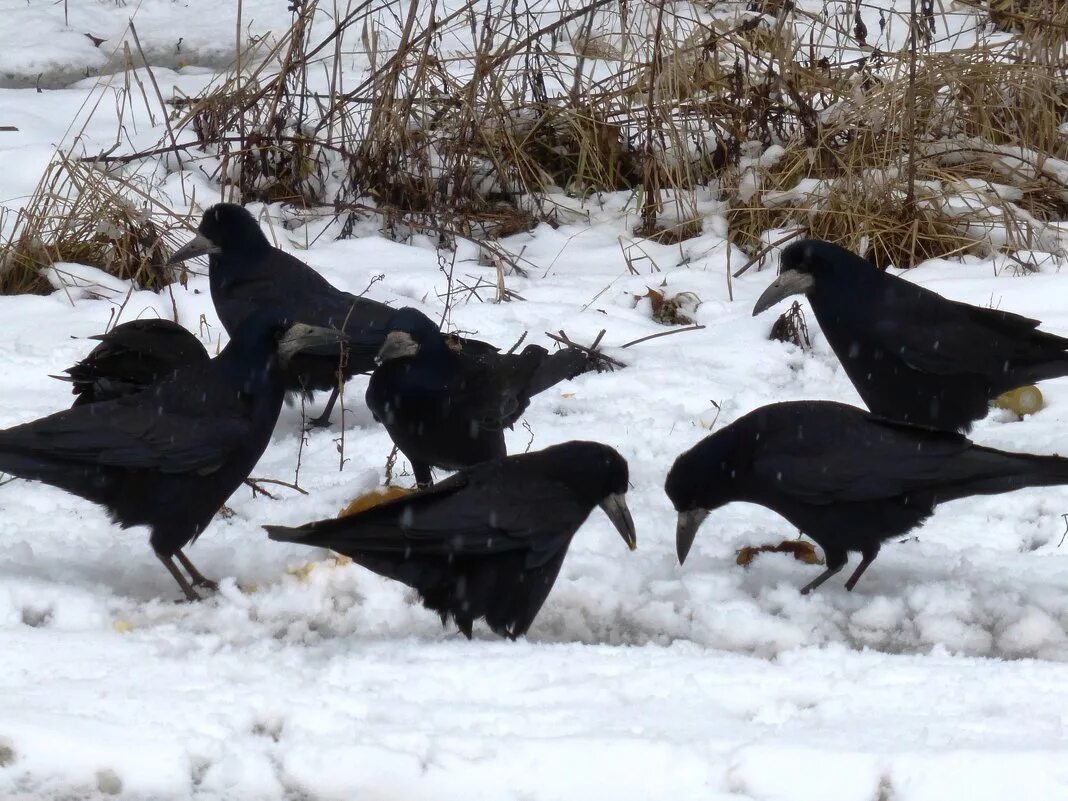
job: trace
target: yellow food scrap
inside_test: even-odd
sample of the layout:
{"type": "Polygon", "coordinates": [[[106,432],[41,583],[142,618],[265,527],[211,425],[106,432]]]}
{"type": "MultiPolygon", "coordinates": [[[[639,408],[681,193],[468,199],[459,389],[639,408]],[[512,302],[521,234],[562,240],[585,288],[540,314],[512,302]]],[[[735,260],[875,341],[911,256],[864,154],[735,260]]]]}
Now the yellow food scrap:
{"type": "Polygon", "coordinates": [[[286,570],[286,574],[294,576],[302,583],[307,582],[308,578],[312,571],[321,566],[333,568],[342,567],[351,563],[352,559],[346,556],[337,554],[326,559],[308,562],[298,567],[291,567],[286,570]]]}
{"type": "Polygon", "coordinates": [[[387,501],[400,497],[415,491],[411,489],[397,486],[388,486],[373,489],[354,499],[336,515],[341,518],[357,514],[387,501]]]}
{"type": "Polygon", "coordinates": [[[123,619],[117,619],[113,621],[113,629],[120,634],[127,634],[133,631],[133,627],[131,623],[123,619]]]}
{"type": "Polygon", "coordinates": [[[1010,410],[1020,415],[1032,414],[1042,409],[1044,405],[1044,401],[1041,391],[1035,386],[1025,386],[1003,393],[994,400],[994,405],[999,408],[1010,410]]]}

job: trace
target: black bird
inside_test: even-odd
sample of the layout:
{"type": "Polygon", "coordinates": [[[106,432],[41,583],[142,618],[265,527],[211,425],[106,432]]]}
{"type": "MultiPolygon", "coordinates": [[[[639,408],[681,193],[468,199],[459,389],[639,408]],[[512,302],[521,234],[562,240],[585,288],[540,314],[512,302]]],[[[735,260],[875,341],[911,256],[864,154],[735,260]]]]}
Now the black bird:
{"type": "Polygon", "coordinates": [[[210,359],[206,349],[197,337],[178,324],[164,319],[146,318],[122,323],[106,333],[89,337],[100,342],[85,358],[63,371],[69,375],[53,377],[73,383],[72,392],[76,397],[74,406],[108,400],[135,393],[169,376],[177,369],[210,359]]]}
{"type": "Polygon", "coordinates": [[[974,495],[1003,493],[1026,487],[1068,484],[1068,459],[1005,452],[976,445],[961,434],[917,427],[877,417],[851,406],[822,400],[771,404],[749,413],[679,456],[668,474],[665,490],[678,512],[677,549],[680,564],[685,560],[697,531],[709,512],[734,501],[755,503],[775,511],[822,546],[827,569],[801,590],[806,594],[843,569],[849,551],[859,551],[863,557],[845,587],[851,591],[878,553],[883,540],[905,534],[930,516],[937,504],[974,495]]]}
{"type": "Polygon", "coordinates": [[[240,205],[222,203],[212,206],[205,211],[195,237],[172,256],[169,263],[176,263],[205,254],[209,254],[209,281],[213,303],[222,324],[231,336],[246,317],[260,308],[278,308],[291,318],[323,327],[342,329],[347,336],[344,359],[339,346],[323,353],[322,349],[297,355],[285,370],[286,390],[306,393],[330,390],[331,396],[322,415],[310,423],[319,426],[327,425],[339,393],[339,368],[343,379],[374,369],[374,358],[385,337],[384,327],[394,310],[379,301],[358,297],[336,288],[307,264],[271,245],[252,215],[240,205]]]}
{"type": "Polygon", "coordinates": [[[790,245],[782,252],[780,275],[759,298],[752,312],[755,316],[789,295],[805,293],[828,341],[866,405],[875,415],[950,431],[968,431],[973,421],[986,415],[990,401],[1007,391],[1045,379],[1068,375],[1068,340],[1036,329],[1041,322],[1007,312],[955,302],[905,280],[880,271],[868,261],[839,246],[819,240],[805,240],[790,245]]]}
{"type": "Polygon", "coordinates": [[[462,471],[438,484],[347,517],[325,520],[294,528],[267,526],[271,539],[333,549],[378,574],[401,582],[417,590],[425,607],[439,613],[444,626],[450,616],[469,639],[474,621],[484,617],[494,633],[514,639],[526,633],[551,589],[573,536],[597,504],[603,509],[632,551],[637,546],[634,525],[624,497],[628,487],[628,464],[613,448],[598,443],[573,441],[539,451],[495,460],[462,471]]]}
{"type": "Polygon", "coordinates": [[[182,369],[140,393],[77,407],[0,432],[0,471],[23,478],[42,481],[107,507],[112,519],[123,527],[149,525],[153,550],[191,601],[199,597],[172,561],[176,556],[198,586],[211,586],[180,550],[202,532],[220,507],[249,474],[269,442],[284,396],[283,368],[303,348],[339,342],[339,332],[294,323],[276,310],[264,309],[248,317],[218,357],[182,369]]]}
{"type": "Polygon", "coordinates": [[[365,400],[376,420],[384,424],[394,442],[410,461],[418,485],[430,485],[432,466],[452,471],[506,455],[504,428],[511,428],[527,407],[533,395],[589,369],[589,355],[576,349],[564,349],[551,354],[538,345],[528,345],[520,354],[503,354],[495,351],[472,354],[450,347],[434,322],[415,308],[398,309],[386,326],[388,333],[378,356],[379,365],[370,378],[365,400]]]}
{"type": "MultiPolygon", "coordinates": [[[[172,256],[169,263],[176,263],[205,254],[209,255],[209,278],[212,297],[219,318],[231,336],[242,320],[256,308],[277,307],[295,319],[326,327],[341,328],[346,335],[343,357],[340,347],[310,349],[297,356],[286,372],[287,389],[304,393],[329,389],[332,393],[321,416],[311,421],[312,426],[326,426],[339,394],[339,367],[342,380],[374,370],[375,358],[383,344],[394,309],[382,303],[337,289],[305,263],[271,245],[250,213],[239,205],[218,203],[205,211],[195,237],[172,256]]],[[[491,344],[454,336],[449,340],[453,348],[466,356],[495,362],[501,355],[491,344]]],[[[583,364],[577,372],[604,367],[601,358],[573,347],[570,358],[583,364]]]]}

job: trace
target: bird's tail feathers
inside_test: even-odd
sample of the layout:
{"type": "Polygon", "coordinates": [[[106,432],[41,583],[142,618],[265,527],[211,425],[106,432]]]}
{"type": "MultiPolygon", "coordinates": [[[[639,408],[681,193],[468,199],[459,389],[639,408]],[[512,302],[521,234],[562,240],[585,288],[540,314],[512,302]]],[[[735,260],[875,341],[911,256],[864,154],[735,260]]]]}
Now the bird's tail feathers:
{"type": "Polygon", "coordinates": [[[317,532],[305,526],[297,527],[290,527],[278,525],[264,525],[263,527],[267,532],[270,539],[275,541],[295,543],[307,545],[318,545],[317,538],[317,532]]]}
{"type": "Polygon", "coordinates": [[[953,492],[952,487],[946,487],[940,493],[940,500],[948,500],[978,494],[996,494],[1029,487],[1068,485],[1068,457],[1010,453],[980,446],[973,446],[969,455],[971,476],[958,484],[959,492],[953,492]]]}

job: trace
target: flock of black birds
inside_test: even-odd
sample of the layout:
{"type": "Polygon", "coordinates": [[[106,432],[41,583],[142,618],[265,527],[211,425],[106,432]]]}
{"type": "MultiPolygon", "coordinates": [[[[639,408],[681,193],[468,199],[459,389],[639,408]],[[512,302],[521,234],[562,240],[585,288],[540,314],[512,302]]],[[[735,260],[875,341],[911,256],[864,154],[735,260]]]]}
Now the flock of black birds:
{"type": "MultiPolygon", "coordinates": [[[[488,343],[449,335],[415,308],[396,308],[338,290],[307,265],[271,245],[252,216],[243,207],[220,203],[205,211],[196,236],[173,256],[172,263],[208,254],[211,296],[230,341],[214,359],[184,327],[162,320],[138,320],[114,327],[84,360],[65,371],[76,398],[70,409],[0,432],[0,472],[50,484],[102,505],[120,526],[148,525],[152,549],[191,601],[200,599],[197,588],[215,588],[183,553],[250,473],[269,443],[287,393],[332,392],[315,426],[327,425],[343,383],[354,374],[370,373],[365,402],[412,466],[418,490],[351,515],[295,527],[265,526],[271,539],[329,548],[416,590],[425,605],[471,637],[473,622],[483,618],[494,632],[514,639],[528,630],[552,587],[572,538],[596,505],[605,512],[630,549],[636,548],[635,528],[625,498],[629,482],[627,461],[609,445],[576,440],[522,455],[507,456],[503,431],[517,422],[535,395],[562,381],[605,366],[598,353],[577,347],[502,352],[488,343]],[[433,484],[432,469],[458,472],[433,484]]],[[[901,536],[927,519],[939,502],[1068,482],[1068,459],[1006,452],[975,445],[963,434],[1001,392],[1068,373],[1068,340],[1038,330],[1038,320],[952,301],[883,271],[840,246],[806,239],[784,248],[779,275],[755,304],[754,316],[794,293],[807,295],[821,329],[870,412],[839,403],[808,401],[764,405],[704,439],[674,461],[664,488],[679,515],[675,543],[683,563],[708,513],[735,500],[756,503],[773,510],[822,546],[827,568],[801,591],[806,594],[843,569],[852,550],[862,558],[845,587],[851,591],[887,539],[901,536]]]]}

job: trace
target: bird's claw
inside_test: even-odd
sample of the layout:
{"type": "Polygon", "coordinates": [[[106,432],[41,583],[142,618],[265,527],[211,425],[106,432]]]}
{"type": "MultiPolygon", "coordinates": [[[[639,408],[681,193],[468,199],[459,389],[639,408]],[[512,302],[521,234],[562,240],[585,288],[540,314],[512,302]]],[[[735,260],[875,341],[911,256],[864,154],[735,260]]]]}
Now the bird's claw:
{"type": "Polygon", "coordinates": [[[307,433],[316,430],[330,427],[330,418],[319,417],[313,418],[307,421],[304,427],[304,431],[307,433]]]}

